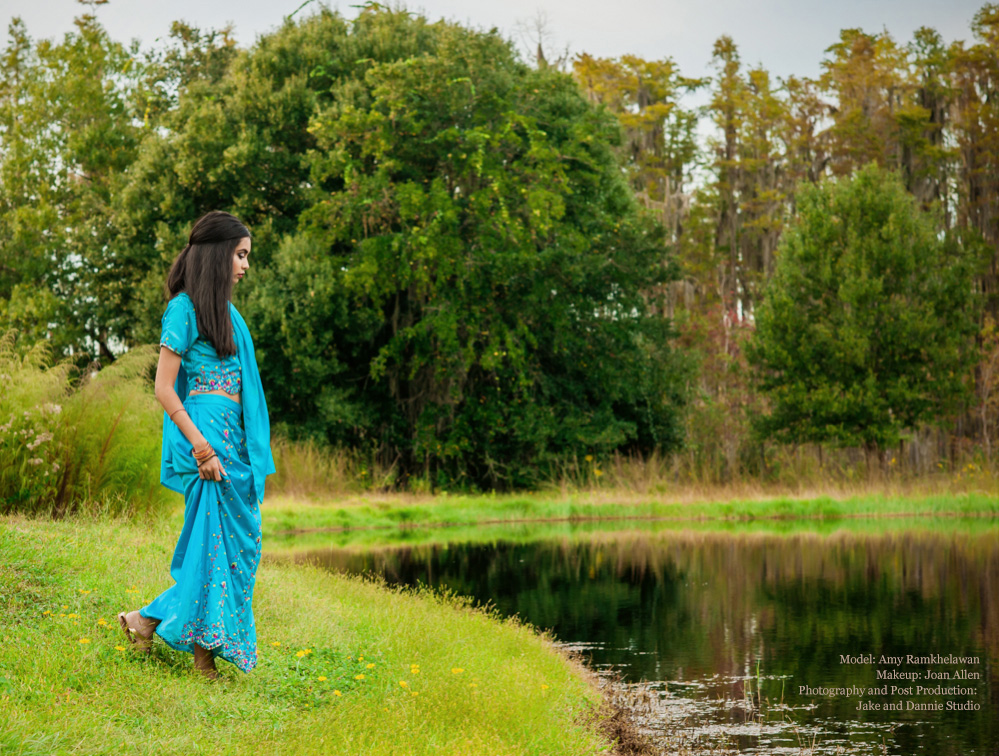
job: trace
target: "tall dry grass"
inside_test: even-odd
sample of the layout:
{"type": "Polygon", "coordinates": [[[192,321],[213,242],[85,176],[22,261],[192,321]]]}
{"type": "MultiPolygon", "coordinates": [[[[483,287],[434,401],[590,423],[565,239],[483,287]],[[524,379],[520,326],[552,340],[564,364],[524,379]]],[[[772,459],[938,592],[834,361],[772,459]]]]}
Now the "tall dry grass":
{"type": "MultiPolygon", "coordinates": [[[[954,460],[941,460],[924,471],[888,458],[885,469],[872,476],[859,450],[823,450],[821,462],[816,448],[786,448],[772,450],[772,458],[780,461],[780,474],[764,477],[745,473],[738,477],[720,480],[691,474],[681,456],[656,453],[645,456],[618,454],[601,459],[582,457],[566,458],[532,493],[560,498],[582,495],[595,502],[661,499],[686,503],[735,500],[750,501],[777,497],[814,498],[826,496],[841,498],[870,495],[903,496],[968,493],[999,493],[999,476],[972,448],[954,460]]],[[[278,474],[268,481],[268,498],[319,502],[334,499],[394,500],[421,500],[442,493],[411,489],[404,491],[394,489],[394,471],[371,467],[361,455],[349,450],[325,448],[313,442],[296,442],[278,437],[273,444],[278,474]]]]}
{"type": "Polygon", "coordinates": [[[385,468],[358,451],[332,447],[313,440],[302,441],[290,439],[281,435],[274,435],[271,446],[275,462],[276,473],[267,483],[268,494],[298,499],[325,499],[372,491],[382,491],[393,487],[395,471],[391,468],[385,468]]]}
{"type": "Polygon", "coordinates": [[[162,424],[162,411],[154,397],[148,377],[158,356],[153,346],[134,348],[105,368],[78,371],[68,359],[53,362],[50,345],[44,341],[30,345],[18,345],[14,330],[0,335],[0,514],[13,512],[60,517],[75,513],[135,516],[160,511],[169,497],[159,483],[162,424]]]}

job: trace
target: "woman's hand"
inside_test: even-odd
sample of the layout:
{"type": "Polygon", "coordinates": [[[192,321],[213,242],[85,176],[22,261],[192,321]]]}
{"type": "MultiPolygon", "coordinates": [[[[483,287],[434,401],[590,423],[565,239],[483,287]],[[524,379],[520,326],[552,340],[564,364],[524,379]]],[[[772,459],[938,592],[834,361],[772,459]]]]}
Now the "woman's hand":
{"type": "Polygon", "coordinates": [[[216,455],[198,465],[199,476],[201,479],[219,481],[224,477],[228,476],[218,456],[216,455]]]}

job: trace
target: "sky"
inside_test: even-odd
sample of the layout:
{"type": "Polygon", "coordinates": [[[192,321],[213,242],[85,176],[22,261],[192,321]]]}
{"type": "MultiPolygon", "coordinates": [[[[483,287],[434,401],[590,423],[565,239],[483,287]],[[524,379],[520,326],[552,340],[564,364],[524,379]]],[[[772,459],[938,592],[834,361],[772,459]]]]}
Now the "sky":
{"type": "MultiPolygon", "coordinates": [[[[618,0],[501,0],[413,0],[404,5],[434,20],[444,18],[482,29],[496,28],[523,48],[524,30],[543,17],[549,37],[545,46],[554,52],[587,53],[606,58],[632,53],[647,59],[674,58],[684,76],[709,76],[713,42],[724,33],[733,38],[746,65],[761,64],[776,76],[819,76],[824,50],[836,41],[841,28],[859,28],[872,33],[887,29],[898,42],[908,42],[919,26],[933,27],[949,42],[959,38],[971,42],[970,21],[984,1],[980,0],[618,0]]],[[[114,39],[125,41],[135,38],[152,47],[158,37],[166,38],[172,21],[179,19],[204,29],[234,24],[236,39],[244,46],[280,24],[284,16],[295,11],[303,0],[166,0],[113,0],[97,9],[98,18],[114,39]]],[[[0,0],[3,22],[20,15],[34,39],[61,37],[85,8],[73,0],[0,0]]],[[[326,5],[348,17],[356,16],[358,0],[327,0],[326,5]]],[[[299,14],[306,14],[318,4],[313,0],[299,14]]]]}

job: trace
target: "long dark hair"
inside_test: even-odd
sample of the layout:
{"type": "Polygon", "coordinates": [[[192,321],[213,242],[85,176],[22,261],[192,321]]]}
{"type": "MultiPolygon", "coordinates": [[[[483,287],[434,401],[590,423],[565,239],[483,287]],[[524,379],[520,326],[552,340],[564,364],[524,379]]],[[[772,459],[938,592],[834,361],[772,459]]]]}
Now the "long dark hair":
{"type": "Polygon", "coordinates": [[[228,304],[231,297],[233,284],[233,255],[240,240],[252,236],[245,225],[234,216],[224,211],[211,211],[199,218],[192,227],[187,244],[174,261],[168,275],[166,284],[169,300],[184,290],[193,302],[199,335],[213,345],[219,357],[223,358],[236,354],[236,350],[228,304]]]}

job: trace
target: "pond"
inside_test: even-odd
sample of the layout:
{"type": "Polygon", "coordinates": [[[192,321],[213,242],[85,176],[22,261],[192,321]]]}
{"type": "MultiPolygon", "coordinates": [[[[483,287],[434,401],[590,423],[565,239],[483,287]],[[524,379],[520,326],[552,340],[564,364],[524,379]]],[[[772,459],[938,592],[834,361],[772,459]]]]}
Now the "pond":
{"type": "Polygon", "coordinates": [[[644,683],[656,693],[662,728],[682,722],[686,747],[693,752],[981,755],[999,753],[999,522],[987,519],[940,519],[701,525],[635,521],[528,526],[492,526],[478,535],[474,528],[405,530],[396,537],[423,542],[400,543],[367,533],[310,534],[306,537],[271,539],[274,553],[352,573],[376,572],[392,584],[444,586],[552,632],[558,640],[585,653],[592,668],[619,670],[625,682],[644,683]]]}

